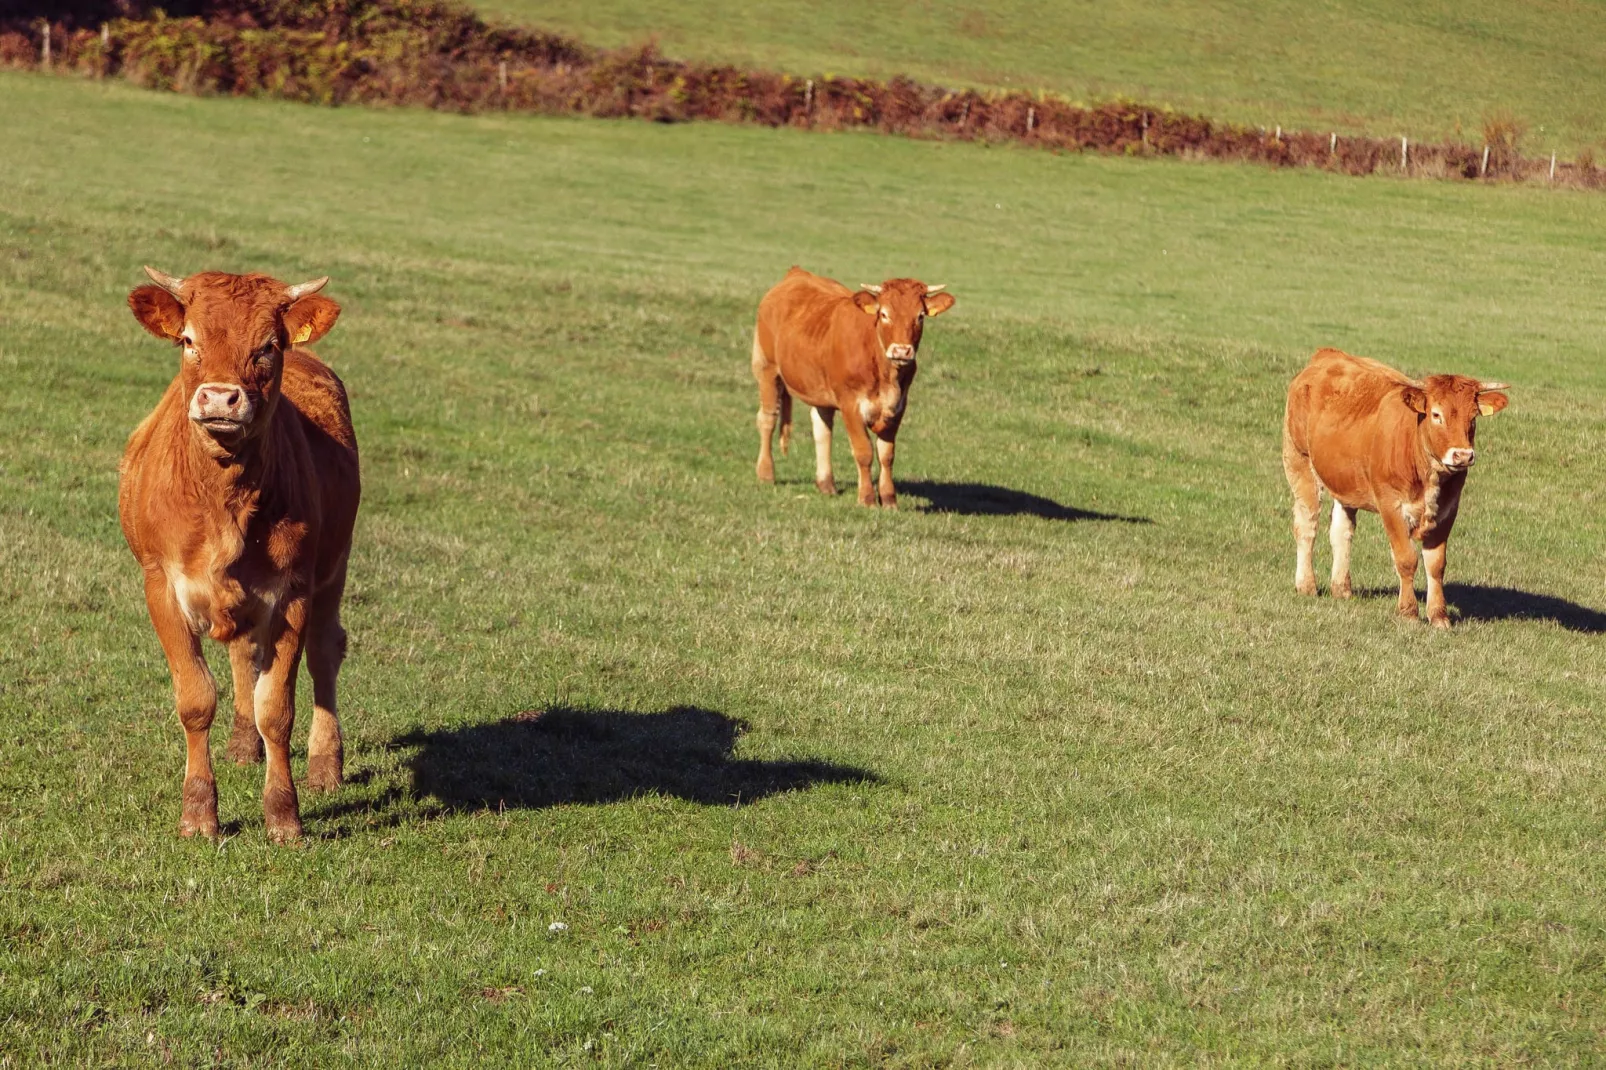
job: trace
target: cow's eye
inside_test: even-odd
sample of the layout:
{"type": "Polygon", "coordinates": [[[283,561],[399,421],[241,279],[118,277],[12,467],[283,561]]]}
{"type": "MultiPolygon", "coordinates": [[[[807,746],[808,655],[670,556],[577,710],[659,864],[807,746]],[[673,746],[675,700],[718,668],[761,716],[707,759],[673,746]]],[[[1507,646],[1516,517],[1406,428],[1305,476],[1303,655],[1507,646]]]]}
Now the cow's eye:
{"type": "Polygon", "coordinates": [[[182,345],[187,349],[195,349],[196,344],[193,338],[186,335],[180,339],[182,345]]]}
{"type": "Polygon", "coordinates": [[[1435,423],[1443,424],[1443,417],[1441,412],[1437,410],[1433,410],[1432,417],[1435,423]]]}

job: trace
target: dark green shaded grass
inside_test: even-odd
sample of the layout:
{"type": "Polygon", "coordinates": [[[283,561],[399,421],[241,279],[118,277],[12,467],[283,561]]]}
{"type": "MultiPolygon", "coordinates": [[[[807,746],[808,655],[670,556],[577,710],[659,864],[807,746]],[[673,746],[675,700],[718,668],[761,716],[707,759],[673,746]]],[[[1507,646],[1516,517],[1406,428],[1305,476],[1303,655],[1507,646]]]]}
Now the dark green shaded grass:
{"type": "Polygon", "coordinates": [[[354,111],[146,96],[122,88],[5,76],[0,101],[21,153],[0,166],[0,1048],[16,1062],[442,1063],[837,1064],[1595,1061],[1602,1044],[1600,496],[1592,475],[1606,381],[1594,358],[1602,246],[1598,198],[749,130],[354,111]],[[320,349],[350,384],[367,481],[346,615],[353,643],[342,690],[352,784],[336,796],[303,796],[308,842],[277,851],[260,830],[260,770],[220,767],[222,845],[176,838],[182,742],[114,509],[121,442],[168,381],[173,354],[141,333],[121,304],[142,263],[332,276],[346,315],[320,349]],[[1450,636],[1395,622],[1381,531],[1362,521],[1353,603],[1296,598],[1277,443],[1283,385],[1317,344],[1512,381],[1513,407],[1487,422],[1449,565],[1463,619],[1450,636]],[[776,488],[756,485],[747,337],[757,296],[794,261],[859,282],[908,271],[952,287],[959,306],[930,327],[900,452],[905,508],[882,514],[814,494],[806,418],[776,488]]]}
{"type": "Polygon", "coordinates": [[[1598,1],[1532,3],[1353,0],[1321,4],[1284,0],[1167,0],[1157,3],[1048,3],[1014,0],[984,4],[944,0],[864,8],[847,0],[801,5],[760,4],[745,0],[678,0],[673,4],[567,0],[472,0],[485,13],[514,22],[552,28],[601,45],[624,46],[654,40],[667,54],[818,75],[828,73],[887,78],[902,74],[943,85],[1054,91],[1075,98],[1125,96],[1236,122],[1480,143],[1485,118],[1514,115],[1528,127],[1528,146],[1536,153],[1598,151],[1606,133],[1597,72],[1606,55],[1598,1]]]}

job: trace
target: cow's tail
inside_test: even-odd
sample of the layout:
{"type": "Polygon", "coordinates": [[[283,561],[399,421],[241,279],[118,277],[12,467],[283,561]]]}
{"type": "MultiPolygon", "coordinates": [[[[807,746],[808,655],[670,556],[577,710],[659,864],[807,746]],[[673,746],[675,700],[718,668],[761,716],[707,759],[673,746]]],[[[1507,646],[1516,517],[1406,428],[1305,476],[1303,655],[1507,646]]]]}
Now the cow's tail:
{"type": "Polygon", "coordinates": [[[793,403],[791,394],[782,382],[780,392],[780,426],[779,445],[783,456],[788,453],[791,439],[793,418],[792,413],[793,403]]]}

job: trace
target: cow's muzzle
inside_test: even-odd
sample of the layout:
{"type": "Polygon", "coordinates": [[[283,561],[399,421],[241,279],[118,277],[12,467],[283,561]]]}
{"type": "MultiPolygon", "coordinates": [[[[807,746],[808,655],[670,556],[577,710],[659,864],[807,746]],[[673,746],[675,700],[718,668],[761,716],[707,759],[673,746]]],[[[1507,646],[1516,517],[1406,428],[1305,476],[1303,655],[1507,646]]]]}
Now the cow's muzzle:
{"type": "Polygon", "coordinates": [[[197,388],[191,400],[188,414],[190,419],[213,435],[234,435],[239,433],[250,423],[254,410],[251,399],[243,387],[237,384],[217,383],[204,383],[197,388]]]}
{"type": "Polygon", "coordinates": [[[1471,448],[1455,448],[1447,451],[1442,459],[1443,466],[1453,471],[1464,470],[1471,467],[1475,462],[1475,450],[1471,448]]]}
{"type": "Polygon", "coordinates": [[[887,359],[893,364],[905,364],[911,362],[915,359],[915,346],[908,344],[892,344],[887,346],[885,353],[887,359]]]}

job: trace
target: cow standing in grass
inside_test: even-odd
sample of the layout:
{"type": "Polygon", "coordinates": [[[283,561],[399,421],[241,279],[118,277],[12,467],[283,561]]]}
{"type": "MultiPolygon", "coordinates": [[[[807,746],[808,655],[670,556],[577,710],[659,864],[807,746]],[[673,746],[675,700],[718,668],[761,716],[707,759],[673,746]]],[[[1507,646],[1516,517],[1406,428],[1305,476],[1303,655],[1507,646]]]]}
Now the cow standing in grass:
{"type": "Polygon", "coordinates": [[[289,287],[265,275],[197,274],[183,280],[146,268],[154,284],[138,287],[128,297],[133,314],[150,333],[179,347],[179,372],[152,413],[132,433],[121,465],[120,518],[126,540],[143,570],[147,607],[169,665],[187,744],[181,834],[217,835],[217,795],[208,742],[217,700],[216,684],[200,649],[203,634],[228,645],[236,714],[227,753],[239,763],[267,758],[263,802],[268,834],[281,843],[302,833],[289,753],[298,666],[305,649],[316,705],[308,745],[308,787],[333,790],[342,783],[342,742],[334,689],[347,642],[339,614],[360,490],[357,447],[343,383],[317,356],[297,346],[320,338],[334,325],[340,306],[318,293],[328,278],[289,287]]]}
{"type": "Polygon", "coordinates": [[[816,486],[825,494],[836,494],[830,454],[834,415],[840,410],[858,469],[858,500],[861,505],[895,507],[897,498],[892,478],[895,441],[916,369],[916,358],[925,318],[941,314],[955,303],[952,295],[913,279],[895,279],[854,292],[835,280],[819,277],[795,266],[760,302],[752,353],[752,368],[759,390],[758,426],[760,441],[757,475],[761,481],[774,482],[772,436],[779,422],[782,453],[790,446],[792,395],[811,405],[816,452],[816,486]],[[871,481],[872,433],[880,466],[879,489],[871,481]]]}
{"type": "Polygon", "coordinates": [[[1350,550],[1357,510],[1378,512],[1388,537],[1400,585],[1398,609],[1401,616],[1418,619],[1414,580],[1418,554],[1412,540],[1420,541],[1428,572],[1427,620],[1436,627],[1450,627],[1443,589],[1447,542],[1455,521],[1467,472],[1475,461],[1474,439],[1478,415],[1492,416],[1508,404],[1503,385],[1455,375],[1434,375],[1420,383],[1377,361],[1323,348],[1293,380],[1288,393],[1283,436],[1283,463],[1294,498],[1294,530],[1297,550],[1296,589],[1305,595],[1316,595],[1313,555],[1320,493],[1324,488],[1333,499],[1331,538],[1333,553],[1331,593],[1340,599],[1350,596],[1350,550]]]}

